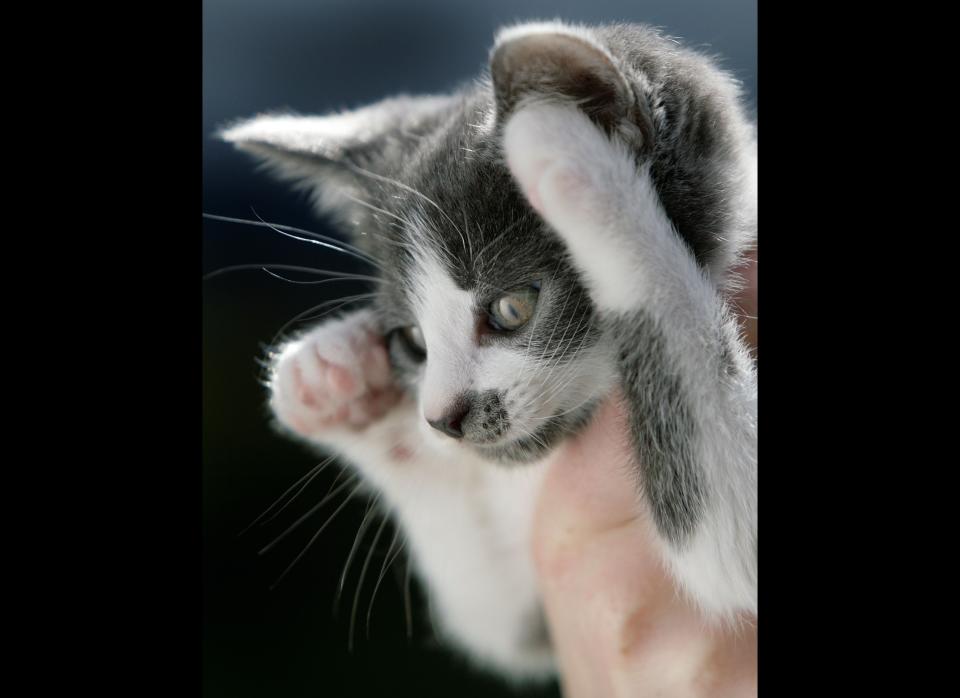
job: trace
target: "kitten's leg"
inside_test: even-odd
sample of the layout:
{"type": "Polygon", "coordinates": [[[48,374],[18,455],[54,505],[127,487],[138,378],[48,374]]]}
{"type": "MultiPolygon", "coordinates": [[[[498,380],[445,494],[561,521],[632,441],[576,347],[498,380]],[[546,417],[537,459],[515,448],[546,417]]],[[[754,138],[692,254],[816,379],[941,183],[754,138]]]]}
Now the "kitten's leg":
{"type": "Polygon", "coordinates": [[[520,676],[543,676],[552,671],[553,661],[549,646],[537,633],[539,598],[528,543],[533,507],[537,499],[542,470],[497,468],[467,451],[442,452],[431,447],[423,432],[430,429],[413,399],[395,386],[382,337],[370,311],[360,311],[329,321],[283,347],[274,361],[271,383],[271,405],[279,424],[294,435],[340,454],[375,488],[402,528],[405,548],[423,581],[427,584],[440,626],[481,662],[520,676]]]}
{"type": "Polygon", "coordinates": [[[531,203],[564,240],[594,300],[618,343],[621,377],[631,410],[631,426],[642,470],[642,485],[665,546],[666,556],[681,583],[707,612],[728,617],[741,610],[756,612],[757,468],[756,373],[728,307],[667,219],[648,171],[626,147],[608,138],[575,106],[541,103],[520,109],[505,126],[504,145],[510,168],[531,203]]]}

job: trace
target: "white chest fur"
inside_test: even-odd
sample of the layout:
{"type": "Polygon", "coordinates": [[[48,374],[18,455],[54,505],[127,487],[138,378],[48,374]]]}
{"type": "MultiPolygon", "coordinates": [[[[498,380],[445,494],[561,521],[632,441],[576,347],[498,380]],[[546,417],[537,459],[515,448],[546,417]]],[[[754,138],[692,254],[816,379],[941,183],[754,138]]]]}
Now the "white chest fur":
{"type": "Polygon", "coordinates": [[[429,592],[431,609],[438,629],[463,648],[474,660],[523,677],[549,673],[553,666],[552,655],[542,633],[539,596],[531,553],[531,525],[545,470],[545,462],[507,467],[482,460],[465,449],[440,450],[422,441],[411,423],[417,417],[412,404],[369,428],[366,437],[342,448],[375,487],[398,520],[414,563],[429,592]],[[407,459],[395,457],[407,449],[407,459]],[[393,444],[385,455],[383,444],[393,444]]]}

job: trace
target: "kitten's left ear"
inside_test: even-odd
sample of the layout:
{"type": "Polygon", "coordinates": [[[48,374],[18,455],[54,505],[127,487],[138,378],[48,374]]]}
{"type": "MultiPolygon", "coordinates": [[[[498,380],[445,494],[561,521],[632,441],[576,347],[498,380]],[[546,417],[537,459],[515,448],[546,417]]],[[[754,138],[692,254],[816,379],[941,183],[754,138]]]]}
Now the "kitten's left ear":
{"type": "Polygon", "coordinates": [[[414,148],[420,136],[431,128],[455,102],[451,97],[417,97],[401,96],[383,100],[361,109],[324,116],[303,116],[287,114],[267,114],[237,123],[220,131],[218,137],[257,157],[276,175],[310,191],[318,208],[347,221],[354,221],[370,212],[356,201],[367,199],[371,189],[380,186],[377,177],[387,175],[401,164],[406,153],[414,148]]]}
{"type": "Polygon", "coordinates": [[[572,26],[557,22],[524,24],[504,29],[498,33],[491,55],[490,66],[496,102],[497,122],[503,125],[519,105],[528,100],[572,100],[596,123],[609,132],[618,132],[640,150],[650,149],[655,131],[645,94],[638,94],[628,76],[627,69],[606,47],[601,37],[589,28],[572,26]]]}

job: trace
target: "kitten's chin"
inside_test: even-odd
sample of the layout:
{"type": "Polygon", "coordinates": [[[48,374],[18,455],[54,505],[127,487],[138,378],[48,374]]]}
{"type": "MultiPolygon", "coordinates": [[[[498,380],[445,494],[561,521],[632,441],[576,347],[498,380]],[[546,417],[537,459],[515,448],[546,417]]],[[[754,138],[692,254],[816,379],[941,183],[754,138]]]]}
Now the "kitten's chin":
{"type": "Polygon", "coordinates": [[[490,446],[476,446],[475,450],[485,459],[493,462],[510,465],[531,463],[540,460],[550,453],[562,437],[558,438],[553,442],[535,441],[530,437],[525,437],[514,441],[490,446]]]}

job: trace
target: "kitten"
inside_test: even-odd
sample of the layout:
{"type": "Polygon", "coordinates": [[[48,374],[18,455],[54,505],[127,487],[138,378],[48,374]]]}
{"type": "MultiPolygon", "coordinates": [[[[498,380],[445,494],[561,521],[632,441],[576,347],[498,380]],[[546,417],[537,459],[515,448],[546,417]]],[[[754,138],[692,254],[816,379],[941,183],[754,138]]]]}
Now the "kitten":
{"type": "Polygon", "coordinates": [[[726,300],[736,281],[731,271],[756,235],[756,154],[753,128],[744,117],[735,83],[709,60],[640,25],[615,25],[590,28],[553,22],[518,25],[498,33],[488,75],[451,96],[395,97],[355,111],[322,117],[263,115],[224,130],[222,137],[263,160],[275,173],[309,190],[319,211],[336,216],[380,271],[373,305],[328,321],[278,348],[273,359],[270,403],[277,420],[289,433],[339,454],[377,488],[404,531],[414,564],[432,597],[443,631],[474,660],[511,677],[542,677],[554,670],[530,553],[531,521],[547,458],[561,441],[587,423],[596,405],[618,387],[626,398],[637,459],[637,493],[653,515],[665,558],[680,585],[707,616],[725,621],[740,612],[756,613],[757,458],[756,371],[726,300]]]}

